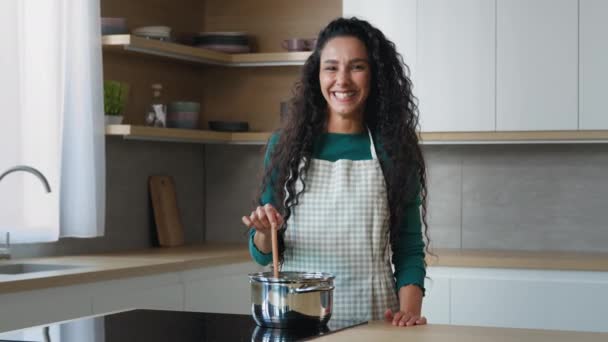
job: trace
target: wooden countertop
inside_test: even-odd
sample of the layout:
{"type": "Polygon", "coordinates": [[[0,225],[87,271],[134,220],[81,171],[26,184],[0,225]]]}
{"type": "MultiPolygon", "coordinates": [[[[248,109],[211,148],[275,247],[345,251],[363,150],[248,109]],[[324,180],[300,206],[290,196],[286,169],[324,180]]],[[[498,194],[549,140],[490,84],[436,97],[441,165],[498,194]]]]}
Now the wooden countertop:
{"type": "Polygon", "coordinates": [[[407,327],[396,327],[382,321],[373,321],[368,324],[356,327],[325,336],[319,337],[318,342],[343,342],[374,341],[378,342],[399,341],[438,342],[491,342],[495,341],[508,342],[600,342],[608,341],[608,333],[573,332],[567,331],[520,329],[508,328],[473,327],[468,326],[436,325],[431,324],[423,326],[407,327]]]}
{"type": "Polygon", "coordinates": [[[608,253],[588,253],[566,252],[501,251],[491,250],[468,250],[438,249],[431,252],[437,256],[427,255],[427,262],[429,266],[466,267],[505,268],[532,269],[563,270],[588,271],[608,271],[608,253]]]}
{"type": "MultiPolygon", "coordinates": [[[[85,283],[179,271],[196,268],[220,266],[250,261],[247,245],[242,244],[226,243],[206,243],[200,245],[171,248],[154,248],[116,253],[91,255],[20,259],[1,261],[0,265],[10,263],[60,264],[82,266],[77,268],[12,275],[0,275],[0,294],[60,286],[75,285],[85,283]]],[[[608,271],[608,253],[534,252],[437,249],[432,252],[438,256],[427,255],[428,266],[509,268],[596,271],[608,271]]]]}
{"type": "Polygon", "coordinates": [[[10,263],[25,263],[71,265],[80,267],[52,271],[34,272],[15,275],[0,274],[0,294],[14,292],[47,288],[51,287],[75,285],[85,283],[140,276],[179,271],[197,268],[220,266],[249,261],[250,257],[247,246],[242,244],[218,243],[172,248],[154,248],[125,252],[105,254],[22,259],[17,259],[0,262],[0,265],[10,263]]]}

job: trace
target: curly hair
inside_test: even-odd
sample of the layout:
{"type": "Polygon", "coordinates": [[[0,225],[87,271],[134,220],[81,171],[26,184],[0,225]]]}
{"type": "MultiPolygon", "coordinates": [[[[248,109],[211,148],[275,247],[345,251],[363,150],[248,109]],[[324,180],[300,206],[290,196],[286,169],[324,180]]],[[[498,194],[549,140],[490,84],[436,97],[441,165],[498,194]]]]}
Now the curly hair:
{"type": "Polygon", "coordinates": [[[370,91],[365,107],[364,122],[381,145],[387,158],[379,158],[385,178],[389,208],[390,241],[393,246],[399,239],[398,230],[404,219],[405,207],[419,198],[422,202],[422,220],[424,224],[424,237],[430,242],[426,217],[427,201],[426,168],[416,131],[418,120],[417,100],[412,93],[412,83],[408,76],[409,69],[396,49],[395,44],[386,38],[383,33],[368,22],[353,17],[334,19],[318,35],[316,47],[304,64],[299,81],[295,85],[286,118],[282,121],[278,140],[271,152],[270,161],[265,169],[258,198],[258,203],[267,186],[271,186],[275,207],[285,220],[279,234],[279,259],[282,266],[285,248],[284,236],[288,220],[301,195],[306,189],[305,174],[309,168],[315,138],[327,129],[328,105],[321,91],[319,77],[321,52],[328,41],[336,37],[354,37],[363,42],[368,53],[371,74],[370,91]],[[298,192],[296,187],[297,179],[304,187],[298,192]]]}

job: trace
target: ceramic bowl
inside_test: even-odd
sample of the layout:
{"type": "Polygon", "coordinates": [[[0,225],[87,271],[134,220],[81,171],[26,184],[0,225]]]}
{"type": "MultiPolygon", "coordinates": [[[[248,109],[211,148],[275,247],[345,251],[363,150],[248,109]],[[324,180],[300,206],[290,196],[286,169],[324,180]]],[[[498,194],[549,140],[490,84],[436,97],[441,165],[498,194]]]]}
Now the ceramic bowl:
{"type": "Polygon", "coordinates": [[[199,112],[168,112],[166,124],[168,128],[194,129],[199,129],[199,112]]]}
{"type": "Polygon", "coordinates": [[[168,104],[168,112],[200,112],[200,103],[198,102],[186,101],[173,101],[168,104]]]}

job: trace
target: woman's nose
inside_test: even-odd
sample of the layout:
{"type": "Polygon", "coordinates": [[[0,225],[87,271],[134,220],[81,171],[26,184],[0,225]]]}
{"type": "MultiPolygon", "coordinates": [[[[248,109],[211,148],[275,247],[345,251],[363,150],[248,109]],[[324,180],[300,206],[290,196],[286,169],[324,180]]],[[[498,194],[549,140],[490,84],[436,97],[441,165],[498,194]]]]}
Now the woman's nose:
{"type": "Polygon", "coordinates": [[[347,70],[342,70],[338,72],[336,77],[336,81],[339,85],[342,84],[349,84],[350,80],[350,72],[349,74],[347,70]]]}

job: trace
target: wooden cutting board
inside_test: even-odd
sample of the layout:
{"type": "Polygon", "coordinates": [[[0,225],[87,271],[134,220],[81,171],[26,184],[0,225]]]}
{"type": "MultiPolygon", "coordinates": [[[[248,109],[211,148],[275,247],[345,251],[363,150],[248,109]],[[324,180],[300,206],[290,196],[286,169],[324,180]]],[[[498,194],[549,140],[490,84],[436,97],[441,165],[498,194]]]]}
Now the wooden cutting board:
{"type": "Polygon", "coordinates": [[[150,176],[149,181],[149,188],[154,214],[154,218],[156,225],[156,230],[160,246],[165,247],[170,247],[179,246],[184,244],[184,236],[182,223],[177,204],[175,184],[171,176],[150,176]]]}

